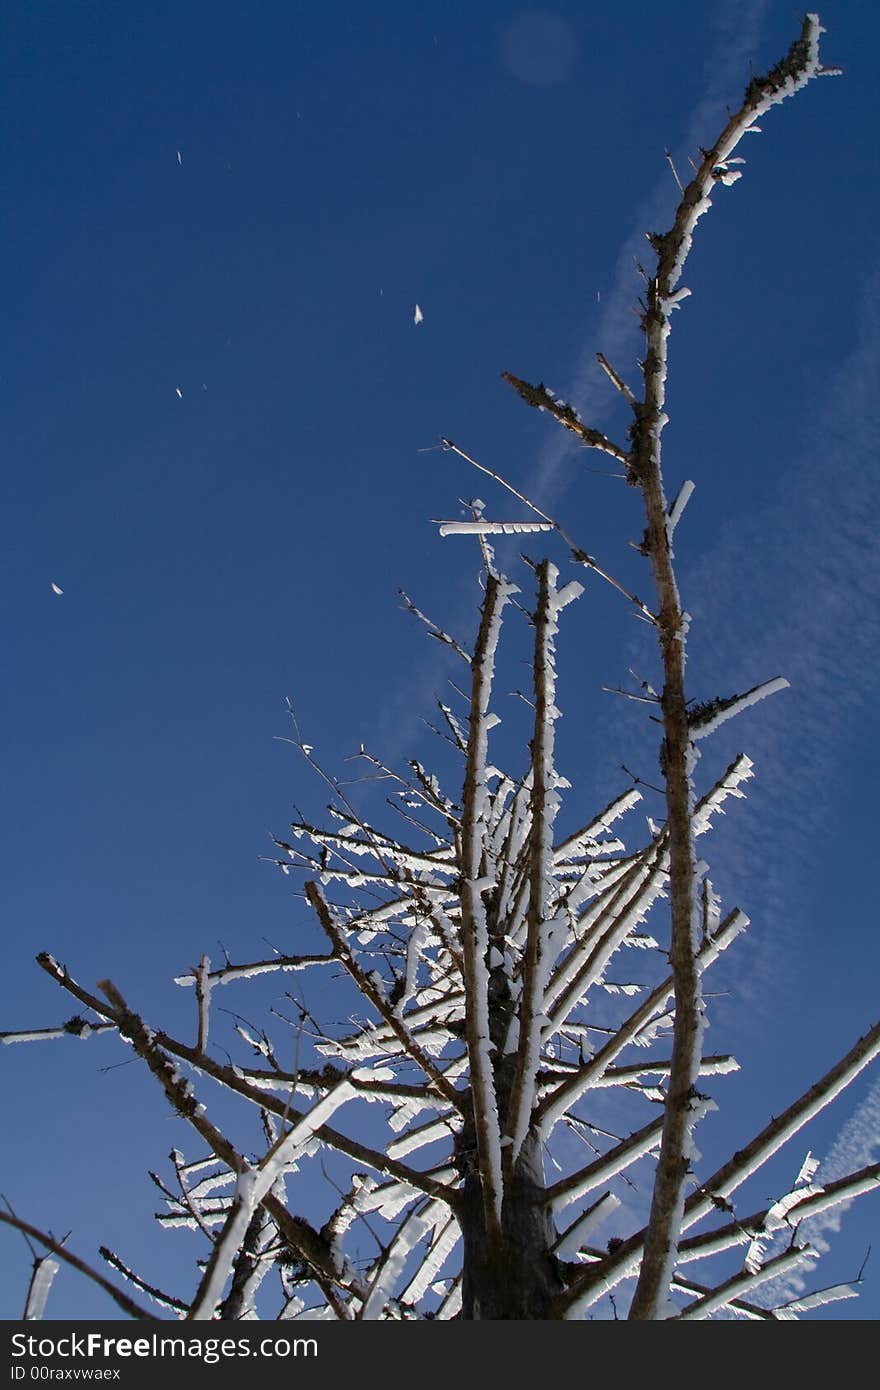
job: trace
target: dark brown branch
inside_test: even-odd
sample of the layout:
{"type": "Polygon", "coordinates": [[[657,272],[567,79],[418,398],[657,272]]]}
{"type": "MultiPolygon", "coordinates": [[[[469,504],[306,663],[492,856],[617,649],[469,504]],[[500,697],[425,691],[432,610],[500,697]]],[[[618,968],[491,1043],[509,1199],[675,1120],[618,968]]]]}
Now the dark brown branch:
{"type": "Polygon", "coordinates": [[[40,1243],[56,1256],[85,1275],[105,1291],[122,1310],[130,1317],[143,1320],[156,1320],[155,1315],[144,1308],[115,1286],[96,1270],[66,1249],[64,1245],[39,1229],[11,1214],[0,1211],[0,1221],[16,1229],[40,1243]]]}
{"type": "Polygon", "coordinates": [[[360,991],[373,1006],[399,1041],[408,1055],[422,1070],[442,1096],[457,1109],[461,1108],[461,1095],[449,1083],[441,1070],[423,1050],[366,973],[360,967],[337,925],[317,882],[306,882],[305,891],[325,931],[332,942],[337,959],[351,976],[360,991]]]}

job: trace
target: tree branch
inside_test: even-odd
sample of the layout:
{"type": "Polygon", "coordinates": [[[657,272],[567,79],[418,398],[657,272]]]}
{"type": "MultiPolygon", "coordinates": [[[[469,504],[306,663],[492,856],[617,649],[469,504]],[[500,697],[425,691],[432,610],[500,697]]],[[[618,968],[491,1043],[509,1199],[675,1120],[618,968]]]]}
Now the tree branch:
{"type": "Polygon", "coordinates": [[[670,956],[675,984],[675,1010],[672,1067],[666,1105],[664,1130],[643,1257],[629,1317],[636,1320],[658,1318],[668,1289],[682,1214],[693,1118],[694,1085],[698,1071],[704,1019],[697,955],[700,937],[692,821],[693,795],[691,777],[694,758],[684,681],[687,620],[681,605],[672,561],[668,515],[661,469],[661,435],[667,419],[664,410],[671,314],[688,291],[677,290],[698,218],[708,209],[716,182],[730,183],[740,176],[726,164],[746,128],[769,106],[801,88],[818,73],[818,19],[808,15],[800,36],[786,58],[765,78],[752,81],[740,111],[732,117],[682,196],[671,231],[652,241],[657,254],[657,272],[649,283],[645,319],[644,401],[634,407],[630,467],[642,492],[647,525],[645,541],[659,601],[657,624],[664,671],[664,686],[661,698],[664,733],[662,760],[665,775],[670,854],[671,930],[670,956]]]}
{"type": "Polygon", "coordinates": [[[499,1117],[492,1063],[488,999],[489,980],[486,959],[488,944],[485,904],[482,897],[483,839],[486,811],[487,742],[490,725],[488,711],[502,611],[513,587],[494,574],[487,575],[480,625],[472,666],[472,686],[463,803],[461,855],[461,930],[465,993],[465,1029],[471,1080],[471,1092],[486,1228],[490,1241],[501,1241],[502,1176],[499,1117]]]}
{"type": "Polygon", "coordinates": [[[83,1274],[104,1290],[122,1310],[130,1317],[143,1320],[156,1320],[154,1314],[137,1303],[121,1290],[117,1288],[95,1269],[66,1249],[64,1245],[34,1226],[9,1213],[0,1211],[0,1221],[18,1230],[37,1241],[63,1261],[83,1274]]]}

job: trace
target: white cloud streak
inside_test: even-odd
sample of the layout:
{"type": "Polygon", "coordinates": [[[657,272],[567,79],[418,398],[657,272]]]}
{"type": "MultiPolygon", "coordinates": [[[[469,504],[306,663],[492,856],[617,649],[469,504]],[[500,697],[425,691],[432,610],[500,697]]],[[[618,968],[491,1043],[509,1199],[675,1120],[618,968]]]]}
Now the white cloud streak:
{"type": "MultiPolygon", "coordinates": [[[[602,300],[603,307],[591,338],[626,381],[628,365],[638,354],[642,344],[641,331],[632,310],[641,285],[635,263],[644,263],[648,254],[646,232],[664,229],[671,222],[678,195],[671,171],[658,148],[659,174],[654,188],[637,209],[633,228],[618,252],[611,291],[602,300]]],[[[730,3],[720,7],[715,22],[716,36],[705,65],[703,93],[693,111],[675,157],[688,170],[687,158],[705,139],[725,110],[725,92],[743,85],[743,78],[760,38],[767,0],[753,0],[744,4],[730,3]]],[[[585,423],[601,428],[618,403],[614,391],[596,360],[594,346],[584,350],[563,395],[575,405],[585,423]]],[[[561,469],[577,455],[583,456],[582,446],[573,443],[570,436],[560,429],[542,449],[527,492],[547,504],[562,489],[561,469]]]]}
{"type": "MultiPolygon", "coordinates": [[[[733,817],[725,827],[723,852],[726,863],[761,865],[752,883],[759,887],[762,914],[773,926],[780,950],[790,943],[792,924],[814,890],[817,868],[815,847],[824,833],[838,829],[835,816],[841,808],[841,754],[855,744],[861,711],[873,694],[880,637],[880,572],[876,544],[876,481],[864,462],[874,448],[880,422],[876,385],[880,372],[880,276],[872,276],[860,292],[861,318],[857,346],[833,377],[827,395],[807,422],[804,443],[796,460],[778,479],[775,498],[761,511],[724,527],[708,556],[685,575],[685,590],[700,638],[692,650],[695,688],[722,669],[731,690],[777,672],[788,676],[792,689],[770,702],[752,727],[737,729],[734,736],[756,760],[760,778],[752,798],[761,801],[761,815],[733,817]],[[772,854],[767,853],[767,826],[772,825],[772,854]]],[[[773,970],[774,960],[765,956],[764,970],[773,970]]]]}

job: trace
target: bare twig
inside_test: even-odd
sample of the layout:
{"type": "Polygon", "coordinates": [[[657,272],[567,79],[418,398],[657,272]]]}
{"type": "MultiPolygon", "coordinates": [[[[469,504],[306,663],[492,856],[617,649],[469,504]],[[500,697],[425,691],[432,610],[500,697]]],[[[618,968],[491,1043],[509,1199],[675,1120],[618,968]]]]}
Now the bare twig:
{"type": "Polygon", "coordinates": [[[102,1246],[99,1250],[101,1257],[121,1274],[129,1282],[146,1294],[161,1306],[169,1308],[179,1312],[185,1312],[189,1305],[184,1301],[167,1294],[156,1286],[151,1285],[141,1278],[124,1263],[121,1258],[106,1246],[102,1246]]]}

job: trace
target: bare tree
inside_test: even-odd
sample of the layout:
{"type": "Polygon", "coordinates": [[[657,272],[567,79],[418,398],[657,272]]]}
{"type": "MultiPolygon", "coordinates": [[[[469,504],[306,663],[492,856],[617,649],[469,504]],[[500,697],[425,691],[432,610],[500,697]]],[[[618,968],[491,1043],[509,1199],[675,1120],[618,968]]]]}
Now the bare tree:
{"type": "Polygon", "coordinates": [[[608,1297],[633,1319],[704,1318],[720,1312],[752,1319],[794,1318],[818,1304],[853,1295],[851,1284],[795,1296],[780,1276],[809,1269],[818,1252],[799,1233],[804,1222],[879,1186],[880,1164],[821,1186],[812,1157],[793,1165],[791,1186],[751,1212],[734,1200],[749,1178],[849,1084],[880,1050],[880,1023],[712,1174],[702,1174],[692,1139],[696,1124],[714,1103],[702,1087],[738,1065],[731,1056],[705,1054],[703,976],[748,924],[739,908],[725,914],[695,845],[730,798],[741,798],[753,765],[741,754],[714,785],[695,787],[699,744],[721,724],[788,683],[779,676],[727,697],[695,704],[684,684],[687,624],[673,565],[673,538],[693,484],[668,506],[660,467],[671,314],[690,292],[681,283],[696,224],[721,188],[741,178],[740,141],[773,106],[821,75],[818,17],[809,14],[788,54],[766,76],[750,81],[742,104],[696,167],[667,233],[648,237],[656,263],[644,276],[645,353],[637,391],[600,355],[600,363],[632,412],[628,442],[622,446],[591,427],[547,388],[504,374],[527,402],[549,413],[587,447],[612,455],[642,497],[653,602],[631,593],[548,513],[450,439],[442,443],[496,481],[529,513],[513,520],[490,521],[476,500],[471,521],[444,523],[440,533],[478,536],[484,561],[480,622],[471,650],[405,603],[468,668],[459,711],[440,701],[441,729],[459,769],[455,793],[419,761],[400,773],[363,748],[359,756],[390,785],[405,832],[366,820],[295,728],[294,743],[334,793],[328,829],[298,819],[276,844],[280,869],[303,876],[305,898],[325,937],[325,950],[213,966],[206,957],[177,979],[196,999],[195,1044],[149,1026],[109,979],[90,991],[48,953],[38,962],[76,1002],[78,1013],[59,1028],[2,1035],[6,1043],[113,1030],[134,1050],[197,1138],[194,1156],[172,1153],[173,1181],[153,1175],[163,1197],[162,1224],[196,1229],[206,1251],[190,1288],[165,1293],[136,1274],[113,1251],[100,1250],[125,1289],[10,1212],[0,1214],[53,1256],[36,1260],[29,1316],[40,1315],[53,1270],[65,1260],[100,1282],[127,1315],[195,1318],[577,1319],[608,1297]],[[575,798],[554,757],[557,700],[556,648],[561,616],[582,590],[549,558],[533,564],[534,607],[521,606],[518,587],[499,571],[493,537],[547,532],[578,570],[607,581],[657,635],[663,683],[622,692],[643,703],[662,728],[660,759],[665,818],[627,848],[617,826],[642,797],[637,784],[574,830],[557,832],[559,812],[575,798]],[[211,1038],[213,994],[265,975],[347,976],[323,994],[324,1009],[289,996],[285,1043],[237,1017],[243,1060],[221,1059],[211,1038]],[[511,613],[520,633],[531,631],[533,683],[529,754],[521,770],[502,771],[497,753],[495,670],[502,632],[511,613]],[[193,1089],[204,1076],[259,1114],[265,1141],[259,1155],[215,1125],[193,1089]],[[321,1166],[333,1195],[328,1215],[308,1218],[296,1204],[297,1175],[321,1166]],[[650,1206],[621,1202],[632,1173],[653,1164],[650,1206]],[[625,1108],[632,1118],[621,1134],[608,1118],[625,1108]],[[345,1026],[324,1017],[331,1008],[353,1010],[345,1026]]]}

